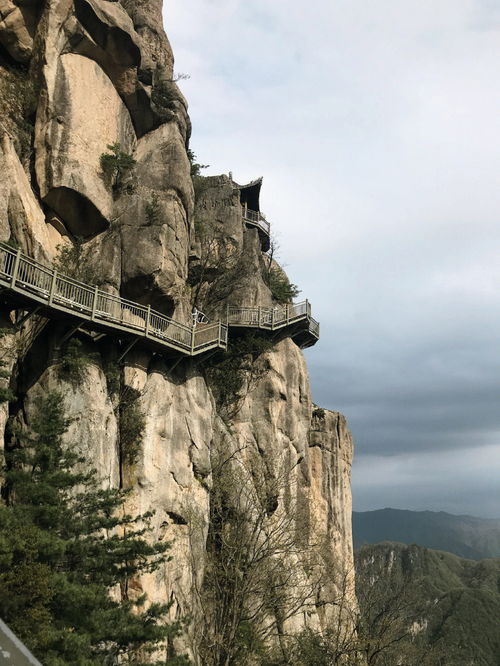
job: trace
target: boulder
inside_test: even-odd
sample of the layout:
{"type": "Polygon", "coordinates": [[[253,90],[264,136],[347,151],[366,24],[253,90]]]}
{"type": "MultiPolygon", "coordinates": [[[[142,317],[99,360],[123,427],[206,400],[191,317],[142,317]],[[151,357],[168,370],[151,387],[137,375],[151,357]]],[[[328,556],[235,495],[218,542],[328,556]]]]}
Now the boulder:
{"type": "Polygon", "coordinates": [[[12,139],[6,133],[2,138],[0,144],[0,172],[5,175],[0,182],[0,241],[6,241],[12,237],[17,241],[23,251],[40,261],[48,261],[55,256],[57,246],[61,241],[62,237],[53,227],[46,224],[45,215],[31,187],[25,172],[14,148],[12,139]]]}
{"type": "Polygon", "coordinates": [[[171,46],[163,28],[163,17],[162,12],[163,0],[120,0],[121,4],[130,16],[136,30],[142,39],[141,53],[142,59],[139,75],[140,80],[147,85],[152,85],[154,81],[159,78],[173,79],[173,56],[171,46]]]}
{"type": "Polygon", "coordinates": [[[112,3],[99,0],[75,0],[75,12],[65,24],[65,29],[68,33],[68,41],[71,51],[95,60],[110,78],[130,113],[137,135],[141,136],[160,124],[161,120],[151,107],[150,88],[143,85],[139,80],[137,75],[142,59],[143,40],[135,30],[131,19],[119,3],[112,3]]]}
{"type": "Polygon", "coordinates": [[[38,8],[38,4],[37,0],[0,0],[0,42],[17,62],[25,63],[29,62],[33,48],[33,39],[37,22],[38,8]]]}
{"type": "Polygon", "coordinates": [[[57,68],[56,84],[53,89],[48,87],[36,124],[36,173],[42,198],[63,220],[72,233],[78,236],[89,237],[106,229],[112,217],[114,202],[113,193],[101,169],[100,156],[110,152],[108,146],[119,143],[122,151],[130,154],[134,151],[136,139],[130,116],[109,78],[95,62],[82,56],[68,53],[61,56],[53,67],[57,68]]]}
{"type": "MultiPolygon", "coordinates": [[[[149,303],[169,315],[182,304],[187,274],[187,261],[193,205],[193,189],[190,173],[190,165],[178,126],[174,123],[168,123],[149,133],[138,141],[136,153],[137,164],[136,173],[139,185],[135,204],[126,206],[120,219],[122,235],[122,288],[124,295],[131,299],[149,303]]],[[[183,311],[175,316],[183,317],[188,313],[183,311]]]]}

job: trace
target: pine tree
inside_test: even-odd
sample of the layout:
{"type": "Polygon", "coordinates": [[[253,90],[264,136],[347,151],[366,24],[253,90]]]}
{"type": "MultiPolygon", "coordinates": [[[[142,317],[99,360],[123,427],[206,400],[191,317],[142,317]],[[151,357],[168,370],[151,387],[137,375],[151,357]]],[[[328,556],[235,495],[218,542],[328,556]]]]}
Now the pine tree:
{"type": "MultiPolygon", "coordinates": [[[[133,601],[127,595],[128,581],[139,574],[156,570],[167,558],[168,544],[150,543],[146,540],[151,513],[132,517],[123,513],[124,490],[102,488],[95,470],[86,471],[86,461],[76,450],[62,443],[70,421],[64,416],[62,396],[54,391],[39,401],[30,434],[15,432],[13,439],[16,443],[6,455],[6,505],[0,506],[0,615],[46,666],[84,666],[151,663],[147,657],[179,632],[179,624],[164,624],[168,605],[154,604],[147,607],[145,597],[133,601]]],[[[188,664],[188,660],[181,657],[157,663],[188,664]]]]}

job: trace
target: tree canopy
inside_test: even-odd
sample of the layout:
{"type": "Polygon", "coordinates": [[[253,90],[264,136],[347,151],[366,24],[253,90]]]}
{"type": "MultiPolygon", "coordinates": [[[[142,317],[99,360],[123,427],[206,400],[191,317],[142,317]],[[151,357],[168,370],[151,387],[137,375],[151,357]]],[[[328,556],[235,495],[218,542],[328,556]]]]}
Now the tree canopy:
{"type": "MultiPolygon", "coordinates": [[[[91,469],[75,447],[62,442],[70,422],[64,415],[62,395],[54,392],[39,400],[36,415],[29,428],[15,428],[11,444],[6,452],[5,487],[5,504],[0,505],[0,615],[18,636],[46,666],[84,666],[152,663],[147,659],[156,651],[170,642],[180,629],[179,623],[167,625],[165,619],[169,606],[165,604],[147,604],[145,596],[135,599],[128,597],[129,581],[141,573],[154,571],[167,559],[168,543],[152,543],[147,538],[151,513],[133,517],[124,513],[123,507],[126,491],[103,487],[95,469],[91,469]]],[[[156,663],[189,664],[187,659],[179,657],[156,663]]]]}

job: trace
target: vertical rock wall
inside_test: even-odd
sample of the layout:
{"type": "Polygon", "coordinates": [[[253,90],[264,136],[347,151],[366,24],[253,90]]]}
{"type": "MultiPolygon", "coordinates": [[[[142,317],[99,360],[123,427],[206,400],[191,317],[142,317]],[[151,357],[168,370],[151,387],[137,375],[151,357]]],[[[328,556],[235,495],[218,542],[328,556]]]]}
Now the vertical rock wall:
{"type": "MultiPolygon", "coordinates": [[[[210,242],[220,260],[213,275],[215,287],[206,293],[211,317],[224,317],[227,305],[270,306],[274,301],[264,278],[270,258],[263,254],[258,233],[242,221],[238,186],[226,176],[197,180],[196,205],[187,152],[190,128],[185,101],[172,80],[173,57],[161,24],[161,1],[47,0],[43,3],[0,1],[0,86],[24,86],[27,73],[37,92],[21,126],[15,104],[0,104],[0,167],[4,176],[0,185],[0,240],[17,243],[25,252],[48,263],[58,254],[58,246],[83,241],[81,259],[104,289],[154,307],[190,324],[197,275],[210,242]],[[113,143],[135,158],[137,165],[121,189],[112,188],[101,170],[101,158],[113,143]],[[29,150],[18,158],[27,136],[29,150]],[[228,265],[236,278],[225,281],[228,265]]],[[[93,340],[77,332],[90,358],[83,380],[75,385],[60,375],[60,341],[66,330],[63,323],[31,320],[18,331],[12,325],[23,314],[3,305],[3,316],[17,342],[11,348],[12,384],[18,400],[10,406],[11,416],[29,424],[38,395],[58,389],[73,420],[66,440],[79,443],[100,472],[103,483],[133,488],[129,509],[136,512],[154,511],[154,538],[172,542],[172,559],[163,569],[132,583],[138,594],[145,590],[151,600],[172,600],[171,617],[197,616],[204,569],[215,452],[222,446],[266,478],[274,482],[273,511],[286,515],[296,531],[321,547],[311,569],[291,553],[288,566],[301,571],[302,579],[321,573],[314,591],[286,620],[286,631],[298,631],[305,626],[320,628],[332,617],[339,593],[338,575],[346,575],[348,594],[352,601],[352,561],[350,477],[352,441],[343,416],[313,408],[307,370],[300,348],[284,333],[258,360],[260,371],[246,383],[229,407],[218,405],[205,361],[197,359],[179,362],[137,347],[123,361],[122,384],[135,390],[145,419],[145,431],[137,462],[126,465],[121,452],[118,402],[107,373],[123,347],[118,339],[93,340]]],[[[182,643],[196,656],[196,632],[192,625],[182,643]]],[[[0,425],[4,426],[9,407],[3,404],[0,425]]]]}

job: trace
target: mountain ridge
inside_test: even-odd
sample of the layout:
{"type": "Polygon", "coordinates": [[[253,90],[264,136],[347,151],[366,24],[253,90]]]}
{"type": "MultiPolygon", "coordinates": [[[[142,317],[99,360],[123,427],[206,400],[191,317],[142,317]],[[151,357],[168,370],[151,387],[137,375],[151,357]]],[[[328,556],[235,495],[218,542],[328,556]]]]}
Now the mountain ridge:
{"type": "Polygon", "coordinates": [[[404,509],[385,508],[366,512],[353,512],[353,535],[354,547],[357,549],[364,544],[373,544],[383,542],[394,542],[406,544],[414,543],[424,547],[452,553],[460,557],[477,560],[488,558],[500,557],[500,519],[482,518],[465,515],[457,515],[442,511],[415,511],[404,509]]]}

